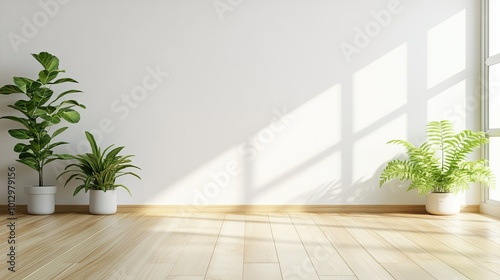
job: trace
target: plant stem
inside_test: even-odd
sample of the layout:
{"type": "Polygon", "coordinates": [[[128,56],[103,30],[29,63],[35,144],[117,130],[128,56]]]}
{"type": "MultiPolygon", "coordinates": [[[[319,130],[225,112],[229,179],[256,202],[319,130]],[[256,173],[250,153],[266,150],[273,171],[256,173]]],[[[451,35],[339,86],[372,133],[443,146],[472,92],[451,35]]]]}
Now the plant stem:
{"type": "Polygon", "coordinates": [[[43,186],[43,167],[42,165],[39,171],[39,186],[43,186]]]}

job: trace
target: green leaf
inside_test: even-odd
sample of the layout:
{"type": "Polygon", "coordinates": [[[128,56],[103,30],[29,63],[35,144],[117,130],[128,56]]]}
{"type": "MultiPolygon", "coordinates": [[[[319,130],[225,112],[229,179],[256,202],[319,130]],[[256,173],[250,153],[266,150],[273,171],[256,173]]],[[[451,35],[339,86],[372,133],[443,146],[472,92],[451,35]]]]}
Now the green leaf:
{"type": "Polygon", "coordinates": [[[58,76],[59,72],[55,71],[53,71],[43,70],[39,72],[39,79],[42,84],[47,84],[58,76]]]}
{"type": "Polygon", "coordinates": [[[82,189],[86,189],[85,190],[86,193],[88,188],[86,188],[86,185],[79,185],[75,190],[73,194],[73,196],[74,196],[79,193],[82,189]]]}
{"type": "Polygon", "coordinates": [[[33,81],[33,82],[29,88],[27,90],[27,95],[31,97],[30,93],[31,93],[35,91],[43,86],[43,84],[38,81],[33,81]]]}
{"type": "Polygon", "coordinates": [[[62,118],[69,122],[70,123],[78,123],[80,119],[80,114],[76,111],[71,109],[67,109],[62,112],[62,118]]]}
{"type": "MultiPolygon", "coordinates": [[[[38,143],[38,142],[32,140],[30,141],[29,142],[30,150],[34,153],[32,154],[40,155],[41,151],[41,147],[38,143]]],[[[21,152],[20,157],[23,155],[27,156],[26,154],[22,153],[21,152]]]]}
{"type": "Polygon", "coordinates": [[[36,154],[34,154],[30,152],[23,152],[19,154],[19,159],[32,159],[36,160],[37,159],[35,155],[36,154]]]}
{"type": "Polygon", "coordinates": [[[7,105],[10,107],[14,109],[22,112],[25,113],[28,111],[27,106],[28,101],[24,100],[19,100],[15,102],[14,105],[7,105]]]}
{"type": "Polygon", "coordinates": [[[67,127],[63,127],[58,129],[52,134],[51,138],[52,137],[53,138],[60,134],[69,128],[67,127]]]}
{"type": "Polygon", "coordinates": [[[100,156],[100,151],[97,145],[95,138],[90,132],[86,131],[85,130],[85,134],[88,141],[90,145],[92,153],[93,154],[97,156],[100,156]]]}
{"type": "Polygon", "coordinates": [[[48,105],[50,106],[46,106],[45,109],[47,113],[47,114],[51,115],[55,112],[56,108],[57,107],[52,106],[48,105]]]}
{"type": "Polygon", "coordinates": [[[50,145],[49,145],[48,149],[51,150],[56,147],[61,145],[70,144],[67,142],[60,141],[62,142],[57,142],[50,145]]]}
{"type": "Polygon", "coordinates": [[[131,197],[132,195],[129,189],[125,186],[121,184],[114,186],[117,187],[121,187],[125,189],[129,194],[131,197]]]}
{"type": "Polygon", "coordinates": [[[39,117],[46,121],[51,122],[52,118],[48,113],[46,108],[38,108],[35,113],[34,116],[39,117]]]}
{"type": "Polygon", "coordinates": [[[45,104],[51,97],[53,95],[53,91],[51,89],[47,88],[40,88],[34,92],[34,101],[37,102],[38,106],[45,104]]]}
{"type": "Polygon", "coordinates": [[[26,107],[26,111],[28,114],[32,114],[37,109],[36,102],[34,100],[30,100],[25,103],[26,107]]]}
{"type": "Polygon", "coordinates": [[[6,85],[0,88],[0,94],[6,95],[18,93],[23,93],[23,90],[16,86],[12,85],[6,85]]]}
{"type": "Polygon", "coordinates": [[[73,108],[71,107],[77,106],[85,109],[86,107],[82,104],[81,104],[74,100],[68,100],[61,102],[61,104],[59,106],[70,104],[70,106],[67,106],[63,109],[73,108]]]}
{"type": "Polygon", "coordinates": [[[47,159],[44,163],[44,165],[46,165],[58,159],[58,157],[53,157],[49,159],[47,159]]]}
{"type": "Polygon", "coordinates": [[[59,79],[55,81],[50,83],[51,84],[57,84],[69,82],[76,83],[77,83],[79,82],[71,78],[62,78],[60,79],[59,79]]]}
{"type": "Polygon", "coordinates": [[[50,103],[52,104],[61,98],[68,94],[74,93],[78,93],[83,91],[77,90],[70,90],[63,92],[57,96],[55,100],[50,103]]]}
{"type": "Polygon", "coordinates": [[[29,150],[29,146],[25,144],[21,143],[19,143],[14,146],[14,151],[18,153],[27,152],[29,150]]]}
{"type": "Polygon", "coordinates": [[[60,117],[56,116],[52,116],[51,120],[50,121],[51,123],[56,124],[60,123],[61,121],[60,117]]]}
{"type": "Polygon", "coordinates": [[[2,116],[4,117],[0,117],[0,119],[7,119],[18,122],[22,124],[27,128],[29,127],[29,124],[27,119],[13,116],[2,116]]]}
{"type": "Polygon", "coordinates": [[[42,52],[38,54],[32,54],[33,57],[43,66],[45,70],[49,71],[49,72],[58,70],[59,64],[59,59],[55,56],[47,52],[42,52]]]}
{"type": "Polygon", "coordinates": [[[34,81],[30,79],[21,77],[15,77],[13,78],[14,82],[19,89],[22,90],[23,93],[26,93],[28,89],[29,88],[30,88],[34,81]]]}
{"type": "Polygon", "coordinates": [[[68,160],[75,159],[75,156],[70,154],[59,154],[57,155],[58,159],[64,160],[68,160]]]}
{"type": "Polygon", "coordinates": [[[7,131],[11,136],[17,139],[22,139],[20,140],[26,139],[30,139],[32,136],[30,132],[28,130],[24,129],[11,129],[7,131]]]}
{"type": "Polygon", "coordinates": [[[107,154],[106,158],[107,160],[111,160],[116,159],[117,155],[124,147],[125,146],[121,146],[119,147],[118,147],[112,150],[107,154]]]}
{"type": "Polygon", "coordinates": [[[39,141],[40,148],[42,149],[49,144],[52,139],[51,138],[49,135],[45,134],[39,141]]]}
{"type": "Polygon", "coordinates": [[[17,161],[28,166],[33,169],[37,171],[41,170],[40,169],[40,166],[38,161],[35,160],[37,159],[31,158],[24,158],[22,159],[18,159],[17,161]]]}
{"type": "Polygon", "coordinates": [[[31,127],[30,132],[38,134],[47,133],[47,127],[51,125],[52,125],[52,123],[48,121],[42,121],[42,122],[35,124],[31,127]]]}

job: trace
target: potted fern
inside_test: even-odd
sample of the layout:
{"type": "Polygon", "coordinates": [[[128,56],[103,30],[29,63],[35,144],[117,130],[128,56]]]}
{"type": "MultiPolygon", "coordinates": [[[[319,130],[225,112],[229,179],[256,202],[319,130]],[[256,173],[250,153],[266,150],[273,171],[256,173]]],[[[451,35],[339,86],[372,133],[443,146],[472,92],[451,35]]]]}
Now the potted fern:
{"type": "Polygon", "coordinates": [[[74,196],[82,190],[86,192],[90,190],[89,207],[89,212],[93,214],[114,214],[117,210],[116,188],[124,188],[131,195],[130,191],[125,185],[116,183],[116,179],[125,175],[131,175],[140,179],[138,175],[132,172],[124,170],[129,168],[140,169],[139,167],[131,164],[131,155],[122,156],[118,155],[124,147],[122,146],[111,149],[113,145],[109,146],[103,151],[98,146],[94,137],[91,133],[85,132],[86,137],[90,145],[91,153],[75,155],[65,155],[65,159],[72,159],[77,161],[65,167],[65,171],[58,176],[58,178],[66,174],[71,174],[66,181],[64,186],[74,179],[82,182],[77,186],[73,194],[74,196]]]}
{"type": "Polygon", "coordinates": [[[23,77],[13,77],[14,85],[6,85],[0,88],[0,94],[5,95],[17,94],[20,98],[15,103],[7,106],[19,112],[18,116],[4,116],[0,118],[10,120],[19,123],[21,128],[14,128],[7,131],[13,138],[23,141],[14,146],[14,151],[20,154],[17,161],[37,171],[38,175],[38,185],[25,187],[25,192],[27,196],[27,209],[29,214],[50,214],[54,212],[56,187],[45,185],[43,177],[45,165],[59,158],[59,155],[54,152],[54,148],[68,143],[60,141],[54,142],[55,137],[65,131],[69,127],[55,127],[63,121],[73,124],[79,122],[80,114],[73,108],[77,107],[84,108],[86,107],[74,100],[67,100],[66,97],[70,94],[81,92],[73,89],[64,91],[56,96],[53,87],[66,83],[78,83],[73,78],[57,78],[64,70],[59,69],[59,58],[45,51],[40,53],[31,55],[42,65],[43,69],[38,73],[38,77],[34,79],[23,77]]]}
{"type": "Polygon", "coordinates": [[[456,195],[458,192],[468,190],[470,183],[477,182],[489,187],[495,187],[495,178],[485,159],[469,161],[466,157],[476,149],[487,143],[488,139],[484,132],[474,132],[470,130],[464,130],[455,134],[452,123],[447,120],[429,122],[426,129],[428,140],[418,147],[405,140],[392,140],[387,143],[401,145],[407,150],[408,160],[395,159],[390,161],[380,175],[380,186],[393,179],[411,182],[407,190],[417,190],[420,195],[427,195],[426,208],[427,212],[434,214],[452,215],[460,212],[460,204],[456,195]]]}

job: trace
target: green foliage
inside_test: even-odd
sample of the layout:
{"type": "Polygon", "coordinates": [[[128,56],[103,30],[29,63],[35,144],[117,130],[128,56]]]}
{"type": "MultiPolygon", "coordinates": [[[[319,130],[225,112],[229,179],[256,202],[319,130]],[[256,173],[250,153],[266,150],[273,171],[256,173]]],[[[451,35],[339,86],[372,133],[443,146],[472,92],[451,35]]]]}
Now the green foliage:
{"type": "Polygon", "coordinates": [[[68,128],[63,126],[50,134],[53,125],[58,124],[63,120],[71,124],[78,123],[80,119],[80,114],[74,109],[75,107],[84,108],[86,107],[74,100],[67,100],[64,98],[69,94],[82,92],[78,90],[68,90],[61,93],[56,96],[52,88],[55,85],[66,83],[76,83],[78,82],[70,78],[64,78],[56,79],[60,73],[66,71],[59,69],[59,59],[55,56],[46,52],[31,55],[42,65],[43,69],[39,72],[37,80],[23,77],[13,77],[14,85],[6,85],[0,88],[0,94],[4,95],[19,94],[21,98],[14,103],[7,106],[20,112],[21,116],[3,116],[2,119],[7,119],[19,123],[22,128],[15,128],[8,131],[9,134],[16,139],[24,141],[15,145],[14,151],[20,154],[17,161],[30,167],[38,172],[39,176],[39,185],[43,187],[43,170],[44,166],[54,160],[58,159],[59,155],[54,153],[53,148],[68,143],[64,142],[53,142],[54,138],[68,128]]]}
{"type": "Polygon", "coordinates": [[[119,187],[125,188],[130,194],[130,190],[122,184],[116,184],[116,179],[125,175],[131,175],[141,179],[138,175],[132,172],[125,172],[125,169],[130,168],[141,169],[132,164],[130,159],[133,155],[119,156],[119,152],[125,147],[121,146],[110,150],[113,145],[109,146],[103,151],[99,148],[93,135],[88,132],[84,132],[91,148],[91,153],[80,154],[75,156],[71,155],[64,155],[64,159],[73,159],[78,162],[66,166],[65,171],[58,176],[58,178],[68,173],[71,174],[66,181],[64,187],[73,179],[83,182],[77,186],[73,194],[74,196],[83,189],[86,193],[89,189],[106,191],[113,190],[119,187]],[[73,167],[75,169],[69,169],[73,167]]]}
{"type": "Polygon", "coordinates": [[[468,162],[466,156],[489,141],[484,132],[473,132],[467,129],[456,134],[450,121],[445,120],[440,121],[429,122],[427,126],[427,134],[428,140],[419,147],[415,147],[412,143],[404,140],[392,140],[387,143],[401,145],[406,149],[408,156],[407,160],[396,159],[389,162],[380,175],[380,186],[393,179],[404,181],[408,180],[412,182],[407,190],[416,189],[420,195],[424,195],[433,192],[445,193],[450,192],[456,193],[468,189],[471,182],[479,182],[491,188],[495,188],[495,177],[492,171],[487,165],[487,161],[483,159],[468,162]]]}

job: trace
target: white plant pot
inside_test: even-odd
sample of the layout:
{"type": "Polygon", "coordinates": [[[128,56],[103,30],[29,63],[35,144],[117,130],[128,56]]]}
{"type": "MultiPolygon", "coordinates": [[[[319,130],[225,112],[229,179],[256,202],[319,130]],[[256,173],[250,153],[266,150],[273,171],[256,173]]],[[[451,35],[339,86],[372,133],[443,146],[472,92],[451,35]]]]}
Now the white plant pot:
{"type": "Polygon", "coordinates": [[[426,206],[426,211],[431,214],[438,215],[454,215],[460,213],[460,202],[458,196],[452,193],[431,193],[427,195],[426,206]]]}
{"type": "Polygon", "coordinates": [[[24,190],[27,197],[27,211],[29,214],[42,215],[46,215],[54,213],[55,209],[55,195],[57,191],[57,186],[26,186],[24,190]]]}
{"type": "Polygon", "coordinates": [[[116,190],[108,190],[105,192],[101,190],[90,190],[89,211],[92,214],[106,215],[113,214],[117,213],[117,201],[116,190]]]}

